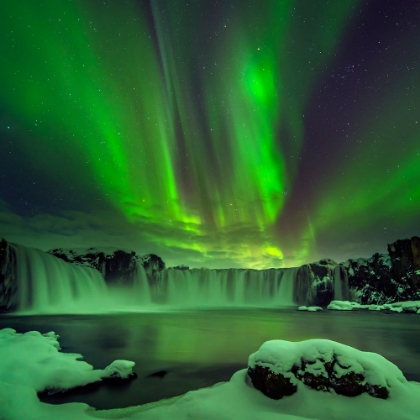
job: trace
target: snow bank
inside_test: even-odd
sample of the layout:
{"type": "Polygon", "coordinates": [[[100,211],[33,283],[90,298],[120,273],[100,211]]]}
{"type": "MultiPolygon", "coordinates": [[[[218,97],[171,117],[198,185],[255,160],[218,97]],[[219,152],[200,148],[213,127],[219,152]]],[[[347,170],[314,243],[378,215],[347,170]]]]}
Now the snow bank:
{"type": "Polygon", "coordinates": [[[311,340],[307,342],[293,343],[278,340],[264,343],[258,351],[250,356],[250,364],[265,363],[279,372],[289,368],[303,356],[307,358],[322,357],[326,359],[334,354],[341,356],[341,361],[364,370],[370,379],[390,386],[390,397],[386,400],[380,400],[366,395],[350,398],[327,392],[319,392],[301,384],[297,393],[277,401],[269,399],[251,385],[245,369],[236,373],[229,382],[217,384],[211,387],[187,393],[183,396],[137,407],[103,411],[97,411],[84,404],[78,403],[51,405],[39,402],[36,392],[43,389],[61,389],[80,385],[119,373],[123,376],[131,372],[133,362],[117,361],[103,370],[94,370],[92,366],[80,360],[81,355],[61,353],[59,349],[58,337],[55,333],[42,334],[35,332],[20,334],[11,329],[0,330],[0,416],[1,420],[65,420],[120,419],[143,420],[184,420],[189,419],[212,420],[300,420],[304,419],[369,420],[373,418],[390,418],[394,420],[412,420],[420,418],[420,384],[407,381],[397,367],[378,355],[359,352],[349,347],[326,340],[311,340]]]}
{"type": "MultiPolygon", "coordinates": [[[[378,311],[387,310],[400,313],[402,312],[411,313],[415,313],[420,314],[420,301],[410,301],[390,303],[381,305],[377,305],[373,304],[369,305],[362,305],[356,302],[342,301],[334,300],[328,305],[327,309],[334,310],[342,310],[363,309],[367,309],[371,311],[378,311]]],[[[300,309],[305,307],[299,307],[298,311],[299,310],[309,310],[307,309],[300,309]]]]}
{"type": "Polygon", "coordinates": [[[353,307],[352,302],[346,301],[333,300],[328,306],[327,309],[332,310],[349,311],[353,310],[353,307]]]}
{"type": "MultiPolygon", "coordinates": [[[[58,392],[100,381],[107,378],[114,379],[124,379],[133,375],[132,369],[136,363],[129,361],[116,360],[103,370],[95,369],[89,364],[81,360],[82,356],[78,354],[60,352],[59,336],[53,332],[42,334],[36,331],[19,334],[13,329],[8,328],[0,330],[0,419],[29,419],[36,418],[37,409],[48,407],[49,412],[60,411],[57,407],[39,403],[36,393],[44,391],[58,392]]],[[[73,407],[70,411],[89,408],[85,405],[68,405],[73,407]]]]}
{"type": "Polygon", "coordinates": [[[323,311],[323,308],[319,306],[308,306],[310,307],[305,306],[301,306],[297,308],[299,309],[297,310],[302,311],[314,312],[323,311]]]}

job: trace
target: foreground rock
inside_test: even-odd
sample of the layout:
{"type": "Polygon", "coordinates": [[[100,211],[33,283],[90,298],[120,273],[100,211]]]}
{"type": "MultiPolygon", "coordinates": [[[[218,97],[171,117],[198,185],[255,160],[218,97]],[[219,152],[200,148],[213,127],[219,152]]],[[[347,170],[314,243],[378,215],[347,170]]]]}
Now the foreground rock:
{"type": "Polygon", "coordinates": [[[265,342],[258,351],[249,357],[247,373],[254,387],[270,398],[278,400],[294,394],[302,387],[308,387],[317,391],[330,392],[349,397],[354,397],[365,393],[375,398],[386,399],[392,395],[392,389],[394,385],[403,384],[407,382],[401,371],[393,364],[378,354],[362,352],[348,346],[328,340],[315,339],[296,343],[280,340],[276,340],[265,342]]]}

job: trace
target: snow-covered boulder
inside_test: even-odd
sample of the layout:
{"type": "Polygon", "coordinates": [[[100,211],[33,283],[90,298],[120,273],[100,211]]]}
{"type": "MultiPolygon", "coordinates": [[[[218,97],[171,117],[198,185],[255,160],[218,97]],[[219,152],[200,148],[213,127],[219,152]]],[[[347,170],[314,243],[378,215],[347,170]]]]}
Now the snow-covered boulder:
{"type": "Polygon", "coordinates": [[[327,309],[332,310],[349,311],[353,310],[353,306],[352,302],[347,301],[343,301],[333,300],[327,307],[327,309]]]}
{"type": "Polygon", "coordinates": [[[410,313],[418,313],[418,310],[420,310],[420,301],[409,301],[405,302],[402,302],[401,304],[401,308],[403,312],[410,313]]]}
{"type": "Polygon", "coordinates": [[[297,392],[303,387],[308,387],[318,391],[333,392],[340,395],[352,397],[365,393],[375,398],[386,399],[407,381],[399,368],[378,354],[362,352],[351,347],[328,340],[314,339],[295,343],[281,340],[274,340],[265,342],[258,351],[249,357],[248,366],[248,375],[254,387],[270,398],[277,399],[292,395],[297,392]]]}
{"type": "Polygon", "coordinates": [[[298,306],[298,311],[316,312],[323,311],[323,308],[319,306],[308,306],[310,307],[304,306],[300,306],[299,308],[298,306]]]}

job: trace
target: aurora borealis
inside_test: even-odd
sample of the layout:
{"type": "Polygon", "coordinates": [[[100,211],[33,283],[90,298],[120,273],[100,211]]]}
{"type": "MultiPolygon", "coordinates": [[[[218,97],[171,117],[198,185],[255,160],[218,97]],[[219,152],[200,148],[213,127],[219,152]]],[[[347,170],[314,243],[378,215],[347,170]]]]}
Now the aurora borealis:
{"type": "Polygon", "coordinates": [[[291,267],[326,257],[342,260],[384,251],[387,243],[420,233],[420,117],[418,86],[420,74],[420,4],[413,0],[337,0],[314,2],[299,0],[101,0],[26,0],[0,3],[1,65],[0,127],[1,143],[0,231],[6,239],[38,248],[108,246],[158,254],[170,265],[185,264],[197,267],[291,267]]]}

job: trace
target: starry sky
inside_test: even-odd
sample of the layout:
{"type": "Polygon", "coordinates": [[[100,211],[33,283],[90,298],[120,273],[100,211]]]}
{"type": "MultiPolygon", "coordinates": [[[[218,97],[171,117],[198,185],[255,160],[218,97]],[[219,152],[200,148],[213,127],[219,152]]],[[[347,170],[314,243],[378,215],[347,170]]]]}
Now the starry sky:
{"type": "Polygon", "coordinates": [[[420,234],[420,109],[419,105],[420,57],[420,3],[416,0],[326,0],[322,1],[288,0],[24,0],[0,2],[0,90],[0,235],[10,241],[39,248],[107,246],[159,254],[168,265],[259,268],[296,266],[326,257],[339,261],[386,251],[386,243],[420,234]]]}

